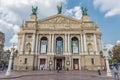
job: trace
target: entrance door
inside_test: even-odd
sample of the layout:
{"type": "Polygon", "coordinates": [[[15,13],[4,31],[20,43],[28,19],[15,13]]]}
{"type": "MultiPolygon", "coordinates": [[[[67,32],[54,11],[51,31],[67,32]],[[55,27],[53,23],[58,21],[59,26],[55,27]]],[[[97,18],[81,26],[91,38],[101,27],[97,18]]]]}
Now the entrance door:
{"type": "Polygon", "coordinates": [[[56,71],[59,66],[61,71],[62,69],[62,59],[57,59],[56,64],[56,71]]]}
{"type": "Polygon", "coordinates": [[[44,70],[45,69],[45,65],[46,59],[40,59],[40,70],[44,70]]]}
{"type": "Polygon", "coordinates": [[[73,68],[74,70],[78,70],[79,68],[79,59],[73,59],[73,68]]]}

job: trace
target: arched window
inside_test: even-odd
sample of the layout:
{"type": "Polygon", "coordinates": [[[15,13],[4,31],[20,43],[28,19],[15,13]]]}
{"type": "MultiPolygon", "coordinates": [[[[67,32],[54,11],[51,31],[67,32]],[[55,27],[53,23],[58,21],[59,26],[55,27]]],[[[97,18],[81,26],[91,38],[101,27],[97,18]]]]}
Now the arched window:
{"type": "Polygon", "coordinates": [[[60,37],[59,36],[56,40],[56,52],[59,54],[63,52],[63,39],[60,37]]]}
{"type": "Polygon", "coordinates": [[[40,52],[41,53],[47,53],[47,38],[46,37],[42,37],[41,39],[40,52]]]}
{"type": "Polygon", "coordinates": [[[73,36],[72,40],[71,44],[72,42],[71,47],[72,47],[71,50],[72,48],[72,53],[78,53],[79,49],[79,45],[78,38],[74,37],[73,36]]]}

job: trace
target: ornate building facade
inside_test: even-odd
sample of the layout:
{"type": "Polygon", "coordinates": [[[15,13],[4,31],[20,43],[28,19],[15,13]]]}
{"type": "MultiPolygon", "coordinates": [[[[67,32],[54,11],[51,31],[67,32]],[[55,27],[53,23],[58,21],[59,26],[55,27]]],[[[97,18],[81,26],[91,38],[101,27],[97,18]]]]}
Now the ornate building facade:
{"type": "Polygon", "coordinates": [[[4,46],[5,36],[3,32],[0,31],[0,61],[1,63],[3,52],[4,54],[4,48],[3,50],[4,46]]]}
{"type": "Polygon", "coordinates": [[[56,70],[59,65],[61,70],[97,70],[99,66],[100,67],[102,68],[104,65],[104,60],[99,53],[101,49],[101,34],[99,30],[99,28],[93,21],[89,21],[89,17],[88,15],[84,15],[82,16],[82,20],[78,20],[64,15],[62,14],[57,14],[53,16],[51,16],[47,18],[41,19],[37,19],[37,16],[33,14],[31,16],[30,14],[30,19],[29,21],[25,21],[25,23],[21,26],[20,31],[18,34],[18,52],[19,52],[17,56],[14,60],[14,70],[56,70]]]}

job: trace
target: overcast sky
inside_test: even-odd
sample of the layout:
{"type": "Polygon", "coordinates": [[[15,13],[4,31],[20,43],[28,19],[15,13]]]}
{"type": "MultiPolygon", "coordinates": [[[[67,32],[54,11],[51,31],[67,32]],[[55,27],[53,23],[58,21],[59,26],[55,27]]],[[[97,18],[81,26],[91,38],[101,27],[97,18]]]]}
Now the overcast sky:
{"type": "Polygon", "coordinates": [[[81,14],[81,7],[87,7],[88,9],[88,13],[91,21],[94,21],[99,27],[102,34],[102,44],[104,45],[108,44],[107,45],[110,49],[112,46],[113,45],[120,42],[120,35],[119,37],[120,31],[120,0],[114,1],[116,0],[0,0],[0,31],[4,32],[5,34],[5,49],[9,47],[13,42],[17,44],[18,40],[17,39],[17,33],[19,30],[20,25],[22,25],[22,22],[26,21],[24,20],[29,20],[29,17],[32,11],[31,10],[32,6],[38,6],[38,14],[37,14],[39,19],[40,19],[57,14],[57,10],[56,5],[60,3],[64,4],[63,5],[63,9],[62,14],[75,18],[79,20],[80,20],[82,15],[81,14]]]}

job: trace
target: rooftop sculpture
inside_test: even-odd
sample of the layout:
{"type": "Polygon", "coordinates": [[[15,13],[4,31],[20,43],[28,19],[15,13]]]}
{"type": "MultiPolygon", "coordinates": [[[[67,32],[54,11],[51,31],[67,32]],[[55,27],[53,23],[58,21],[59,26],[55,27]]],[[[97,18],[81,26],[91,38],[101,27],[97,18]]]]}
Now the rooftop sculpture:
{"type": "Polygon", "coordinates": [[[37,11],[38,7],[37,6],[35,7],[32,6],[32,14],[35,15],[37,14],[37,11]]]}
{"type": "Polygon", "coordinates": [[[61,14],[62,10],[62,4],[58,4],[57,6],[58,12],[58,14],[61,14]]]}
{"type": "Polygon", "coordinates": [[[82,15],[89,15],[87,13],[88,9],[85,7],[86,8],[82,7],[81,6],[82,11],[82,15]]]}

